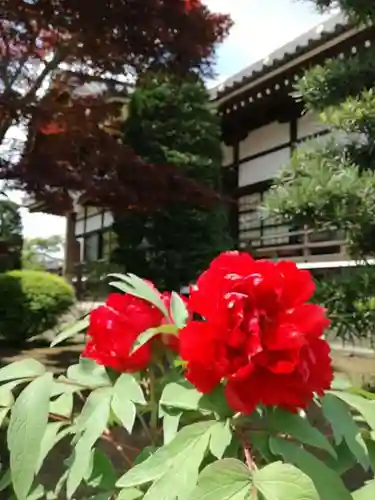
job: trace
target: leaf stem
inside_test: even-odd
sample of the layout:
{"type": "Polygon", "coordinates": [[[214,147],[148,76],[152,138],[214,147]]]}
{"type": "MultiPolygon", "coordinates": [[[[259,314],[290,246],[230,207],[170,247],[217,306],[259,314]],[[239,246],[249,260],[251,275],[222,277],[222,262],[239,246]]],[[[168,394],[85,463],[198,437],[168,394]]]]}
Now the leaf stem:
{"type": "Polygon", "coordinates": [[[134,465],[125,452],[124,448],[116,441],[111,431],[108,430],[107,432],[102,434],[102,439],[112,444],[112,445],[120,455],[127,464],[131,467],[134,465]]]}
{"type": "Polygon", "coordinates": [[[151,434],[155,444],[157,434],[158,420],[158,404],[156,396],[156,380],[154,368],[151,365],[149,369],[150,405],[151,409],[150,428],[151,434]]]}
{"type": "MultiPolygon", "coordinates": [[[[251,452],[251,447],[249,442],[245,433],[241,433],[241,440],[245,457],[246,464],[250,472],[254,472],[257,468],[257,467],[251,452]]],[[[255,500],[258,498],[257,491],[255,485],[253,484],[251,488],[252,494],[252,499],[255,500]]]]}

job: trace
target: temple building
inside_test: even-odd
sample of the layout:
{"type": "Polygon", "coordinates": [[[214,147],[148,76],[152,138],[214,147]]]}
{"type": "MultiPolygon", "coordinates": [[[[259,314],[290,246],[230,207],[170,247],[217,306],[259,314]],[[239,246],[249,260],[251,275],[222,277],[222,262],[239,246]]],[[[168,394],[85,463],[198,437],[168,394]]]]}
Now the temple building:
{"type": "MultiPolygon", "coordinates": [[[[279,171],[289,160],[293,150],[305,141],[314,137],[327,138],[330,133],[314,115],[304,113],[303,104],[293,97],[294,84],[303,74],[305,70],[330,58],[345,58],[350,54],[370,47],[375,40],[373,27],[354,28],[342,15],[338,14],[272,53],[268,57],[249,66],[211,90],[212,102],[216,107],[221,118],[223,145],[223,184],[225,192],[235,199],[231,216],[233,234],[240,248],[253,250],[256,256],[270,258],[286,258],[296,260],[301,267],[320,268],[338,267],[350,264],[346,256],[342,235],[327,232],[321,233],[292,228],[277,220],[264,219],[259,209],[265,193],[279,171]]],[[[79,262],[95,262],[108,258],[115,243],[114,235],[111,229],[113,219],[110,213],[94,207],[77,207],[75,218],[74,236],[79,244],[79,262]]],[[[69,229],[73,237],[73,228],[69,229]]]]}

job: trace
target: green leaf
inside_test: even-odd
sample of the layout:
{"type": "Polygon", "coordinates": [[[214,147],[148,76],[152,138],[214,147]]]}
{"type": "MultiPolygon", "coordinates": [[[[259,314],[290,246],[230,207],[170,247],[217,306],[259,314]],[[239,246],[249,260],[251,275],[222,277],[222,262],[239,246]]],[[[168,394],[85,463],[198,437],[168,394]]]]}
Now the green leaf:
{"type": "Polygon", "coordinates": [[[37,377],[42,375],[46,372],[46,368],[43,364],[36,360],[31,358],[27,358],[22,360],[14,362],[0,369],[0,382],[11,380],[19,379],[32,378],[37,377]]]}
{"type": "Polygon", "coordinates": [[[121,490],[121,491],[116,498],[116,500],[138,500],[143,497],[143,492],[135,488],[131,488],[129,489],[125,489],[121,490]]]}
{"type": "Polygon", "coordinates": [[[230,444],[232,439],[232,434],[230,426],[230,421],[228,420],[225,422],[217,422],[215,426],[214,425],[211,431],[210,443],[209,447],[211,452],[216,458],[221,459],[223,456],[225,451],[230,444]]]}
{"type": "Polygon", "coordinates": [[[289,464],[284,464],[281,462],[275,462],[253,472],[253,483],[257,490],[261,492],[265,500],[321,500],[312,480],[300,470],[294,466],[289,464]]]}
{"type": "Polygon", "coordinates": [[[119,395],[115,393],[112,398],[111,404],[111,408],[113,412],[117,418],[121,423],[130,435],[132,432],[136,416],[136,408],[133,402],[125,398],[120,399],[119,395]]]}
{"type": "Polygon", "coordinates": [[[44,488],[43,485],[37,485],[30,493],[27,498],[27,500],[40,500],[43,498],[45,498],[46,493],[44,488]]]}
{"type": "Polygon", "coordinates": [[[251,432],[250,437],[252,447],[256,449],[260,454],[263,459],[267,462],[271,462],[275,459],[271,452],[269,444],[269,438],[270,436],[268,432],[257,431],[255,432],[251,432]]]}
{"type": "Polygon", "coordinates": [[[74,383],[70,381],[65,377],[61,375],[56,379],[54,380],[52,390],[51,397],[55,397],[64,394],[73,394],[82,391],[82,386],[78,383],[74,383]]]}
{"type": "Polygon", "coordinates": [[[48,423],[40,445],[40,451],[36,467],[35,472],[38,473],[43,464],[44,461],[48,454],[59,440],[63,437],[58,438],[58,434],[61,428],[65,425],[64,422],[51,422],[53,423],[48,423]]]}
{"type": "Polygon", "coordinates": [[[142,449],[138,455],[136,457],[133,462],[133,466],[140,464],[146,460],[150,457],[156,452],[157,448],[151,445],[149,445],[142,449]]]}
{"type": "Polygon", "coordinates": [[[0,408],[0,427],[1,427],[10,410],[10,408],[0,408]]]}
{"type": "Polygon", "coordinates": [[[73,393],[64,393],[60,395],[60,396],[50,403],[50,413],[56,415],[61,416],[66,418],[70,418],[73,410],[73,393]]]}
{"type": "Polygon", "coordinates": [[[336,453],[332,446],[329,442],[328,439],[309,423],[307,419],[295,414],[290,413],[282,410],[276,409],[269,417],[269,423],[270,429],[276,431],[281,434],[286,434],[292,436],[304,444],[325,450],[337,459],[336,453]]]}
{"type": "Polygon", "coordinates": [[[199,402],[202,396],[192,384],[185,380],[181,380],[181,381],[169,383],[169,384],[165,386],[160,399],[160,405],[173,408],[185,410],[197,410],[199,406],[199,402]]]}
{"type": "Polygon", "coordinates": [[[98,493],[91,496],[84,500],[112,500],[113,498],[113,493],[111,492],[106,492],[108,493],[101,492],[103,493],[98,493]]]}
{"type": "Polygon", "coordinates": [[[111,382],[106,371],[105,367],[97,365],[95,361],[87,358],[81,357],[78,364],[70,366],[67,371],[67,375],[68,379],[81,385],[88,388],[94,388],[106,386],[111,385],[111,382]]]}
{"type": "Polygon", "coordinates": [[[141,387],[137,381],[132,375],[125,373],[120,376],[115,383],[113,391],[121,400],[125,398],[137,404],[143,405],[147,404],[141,387]]]}
{"type": "Polygon", "coordinates": [[[373,479],[373,480],[368,482],[365,486],[358,490],[353,493],[353,500],[374,500],[375,496],[375,480],[373,479]]]}
{"type": "Polygon", "coordinates": [[[191,493],[197,483],[200,465],[204,458],[206,452],[208,441],[208,436],[202,437],[194,445],[185,450],[185,453],[176,460],[171,462],[168,471],[155,481],[153,483],[145,495],[144,500],[175,500],[187,500],[191,493]]]}
{"type": "Polygon", "coordinates": [[[5,471],[0,480],[0,492],[4,490],[10,486],[12,482],[11,473],[9,469],[5,471]]]}
{"type": "Polygon", "coordinates": [[[96,441],[101,437],[102,433],[106,430],[110,414],[110,407],[113,388],[100,388],[91,393],[86,402],[81,414],[77,419],[76,428],[77,435],[81,434],[75,446],[72,463],[69,470],[66,488],[68,500],[72,497],[88,470],[90,465],[91,455],[91,450],[96,441]]]}
{"type": "Polygon", "coordinates": [[[150,303],[154,305],[168,318],[168,312],[165,305],[162,300],[160,296],[160,292],[154,289],[142,279],[133,274],[129,273],[127,275],[115,274],[108,275],[111,277],[122,280],[119,282],[112,282],[108,284],[115,287],[124,292],[140,298],[145,300],[150,303]]]}
{"type": "Polygon", "coordinates": [[[54,338],[50,345],[53,347],[87,329],[90,323],[90,317],[86,315],[86,317],[76,322],[72,325],[65,329],[54,338]]]}
{"type": "Polygon", "coordinates": [[[362,415],[368,425],[375,431],[375,401],[371,401],[363,398],[363,397],[338,391],[331,391],[328,393],[340,399],[355,410],[362,415]]]}
{"type": "Polygon", "coordinates": [[[14,397],[12,392],[15,387],[20,384],[24,383],[23,379],[19,380],[13,381],[7,383],[0,386],[0,406],[3,407],[11,407],[14,403],[14,397]]]}
{"type": "Polygon", "coordinates": [[[93,464],[90,476],[87,482],[88,485],[93,488],[98,488],[106,490],[110,490],[113,489],[116,481],[116,472],[109,458],[100,450],[96,448],[93,455],[93,464]]]}
{"type": "Polygon", "coordinates": [[[163,412],[163,441],[165,445],[171,442],[175,437],[178,431],[178,428],[182,412],[175,412],[168,410],[163,412]]]}
{"type": "Polygon", "coordinates": [[[351,496],[341,479],[335,472],[330,469],[322,462],[311,454],[295,443],[278,437],[270,437],[270,444],[271,452],[275,454],[283,457],[285,461],[290,462],[311,478],[320,497],[317,497],[321,500],[352,500],[351,496]]]}
{"type": "Polygon", "coordinates": [[[194,481],[197,477],[199,468],[209,443],[211,430],[217,421],[204,421],[183,428],[170,443],[160,448],[146,460],[131,469],[117,481],[117,487],[128,488],[155,481],[145,496],[145,500],[156,499],[161,500],[183,498],[194,486],[194,481]]]}
{"type": "Polygon", "coordinates": [[[375,470],[375,441],[373,440],[366,440],[366,445],[368,453],[369,461],[374,472],[375,470]]]}
{"type": "Polygon", "coordinates": [[[78,417],[76,423],[76,434],[78,435],[83,432],[87,432],[88,428],[94,423],[95,423],[98,417],[102,417],[110,408],[110,404],[113,392],[113,387],[107,387],[105,388],[99,388],[90,393],[87,398],[81,413],[78,417]]]}
{"type": "Polygon", "coordinates": [[[225,394],[225,389],[223,385],[218,385],[215,389],[208,394],[201,395],[199,402],[199,409],[203,412],[208,412],[213,413],[218,417],[222,419],[228,418],[233,416],[234,412],[229,408],[225,394]]]}
{"type": "Polygon", "coordinates": [[[335,441],[337,445],[341,444],[344,440],[351,451],[363,468],[367,470],[370,466],[366,445],[361,435],[359,428],[353,419],[348,407],[344,402],[330,394],[328,394],[321,399],[323,412],[325,417],[330,424],[332,429],[335,441]]]}
{"type": "Polygon", "coordinates": [[[133,353],[153,338],[161,334],[168,335],[177,335],[177,330],[175,325],[161,325],[161,326],[149,329],[141,333],[137,338],[132,346],[131,353],[133,353]]]}
{"type": "Polygon", "coordinates": [[[253,498],[251,489],[252,485],[252,480],[251,475],[247,467],[239,460],[231,458],[221,460],[217,461],[207,466],[198,477],[198,484],[193,491],[189,500],[250,500],[253,498]]]}
{"type": "Polygon", "coordinates": [[[43,437],[47,427],[49,408],[49,401],[53,382],[52,374],[46,373],[33,381],[23,390],[17,399],[12,409],[8,431],[7,439],[10,452],[10,467],[12,478],[13,487],[18,499],[22,500],[26,499],[32,484],[39,457],[43,437]]]}
{"type": "Polygon", "coordinates": [[[352,453],[344,440],[340,445],[335,448],[337,453],[337,460],[330,456],[325,457],[324,461],[327,466],[341,476],[357,464],[357,460],[352,453]]]}
{"type": "Polygon", "coordinates": [[[91,448],[82,446],[80,447],[76,446],[73,452],[72,458],[73,458],[71,466],[69,468],[66,480],[66,497],[70,500],[79,486],[86,474],[90,467],[91,453],[91,448]]]}
{"type": "Polygon", "coordinates": [[[187,308],[184,302],[178,293],[172,292],[171,297],[171,303],[170,307],[171,311],[171,315],[174,322],[178,329],[180,329],[184,327],[188,318],[188,313],[187,308]]]}

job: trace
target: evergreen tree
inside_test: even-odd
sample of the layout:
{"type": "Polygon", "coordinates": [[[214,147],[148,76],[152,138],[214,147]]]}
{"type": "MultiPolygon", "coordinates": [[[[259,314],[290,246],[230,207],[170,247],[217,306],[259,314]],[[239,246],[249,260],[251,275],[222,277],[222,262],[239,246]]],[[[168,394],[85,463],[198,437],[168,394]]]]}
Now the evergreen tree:
{"type": "Polygon", "coordinates": [[[22,245],[23,241],[22,234],[22,221],[17,204],[8,199],[0,199],[0,272],[5,272],[9,270],[21,268],[22,245]]]}
{"type": "MultiPolygon", "coordinates": [[[[296,149],[290,164],[283,170],[270,191],[265,203],[269,214],[280,216],[292,225],[299,226],[305,225],[315,229],[329,229],[345,235],[347,252],[355,260],[365,260],[375,255],[375,78],[375,46],[373,43],[344,58],[332,59],[307,71],[297,85],[297,95],[304,100],[306,110],[315,113],[333,132],[329,138],[316,139],[296,149]]],[[[374,301],[375,272],[371,266],[361,266],[355,269],[344,269],[319,284],[317,299],[326,305],[333,320],[336,332],[347,337],[371,335],[375,318],[374,301]]],[[[359,26],[364,23],[372,25],[375,20],[375,5],[373,0],[314,0],[317,7],[322,9],[338,6],[346,13],[350,21],[359,26]]]]}
{"type": "MultiPolygon", "coordinates": [[[[332,59],[307,71],[297,85],[297,93],[305,102],[306,110],[314,112],[334,132],[329,139],[319,139],[297,149],[290,164],[281,172],[266,200],[266,207],[271,214],[280,216],[293,225],[338,230],[345,234],[348,252],[355,260],[375,255],[375,150],[374,146],[375,128],[375,47],[373,43],[370,47],[364,47],[349,57],[332,59]]],[[[373,0],[315,0],[316,4],[320,9],[339,5],[356,24],[375,21],[375,8],[373,0]]]]}
{"type": "MultiPolygon", "coordinates": [[[[208,94],[202,82],[195,77],[178,84],[172,78],[164,76],[153,76],[143,80],[132,96],[124,129],[124,142],[132,147],[145,161],[156,165],[171,164],[192,179],[220,192],[221,164],[220,128],[218,118],[210,106],[208,94]]],[[[152,280],[160,287],[175,289],[189,284],[216,254],[232,246],[225,207],[219,201],[212,207],[199,208],[191,206],[188,201],[171,202],[163,209],[153,213],[134,211],[131,206],[125,214],[115,216],[114,229],[118,237],[118,249],[114,252],[113,260],[129,271],[152,280]]]]}

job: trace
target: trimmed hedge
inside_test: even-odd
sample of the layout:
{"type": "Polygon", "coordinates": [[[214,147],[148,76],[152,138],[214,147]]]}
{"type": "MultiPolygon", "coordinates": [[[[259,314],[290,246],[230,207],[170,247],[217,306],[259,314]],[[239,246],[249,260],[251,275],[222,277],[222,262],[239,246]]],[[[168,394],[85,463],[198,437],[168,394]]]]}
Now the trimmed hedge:
{"type": "Polygon", "coordinates": [[[21,344],[29,338],[42,333],[56,325],[60,316],[69,309],[75,300],[74,289],[62,278],[49,272],[25,270],[15,270],[0,275],[0,336],[6,339],[12,344],[21,344]]]}

